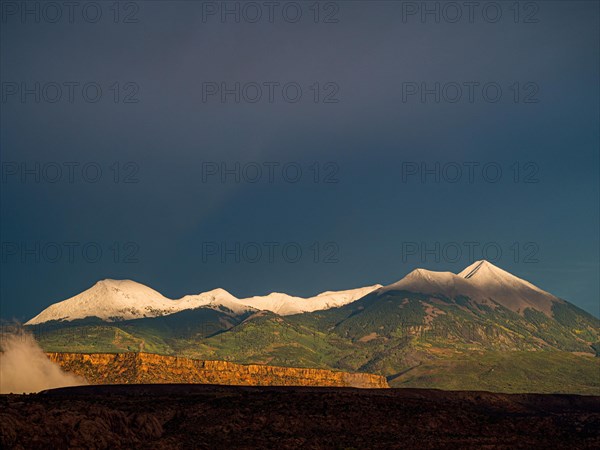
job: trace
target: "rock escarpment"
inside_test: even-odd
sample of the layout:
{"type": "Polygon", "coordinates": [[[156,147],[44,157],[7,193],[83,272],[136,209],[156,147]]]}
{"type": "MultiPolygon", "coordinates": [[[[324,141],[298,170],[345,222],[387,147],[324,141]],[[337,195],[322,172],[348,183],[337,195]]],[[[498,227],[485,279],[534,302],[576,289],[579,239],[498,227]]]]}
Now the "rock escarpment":
{"type": "Polygon", "coordinates": [[[309,368],[296,368],[262,365],[244,365],[221,361],[208,361],[144,353],[96,353],[92,354],[78,353],[47,353],[50,360],[60,365],[63,370],[82,376],[91,384],[129,384],[152,383],[189,383],[272,386],[322,386],[376,388],[385,388],[389,387],[384,376],[364,373],[351,373],[309,368]]]}

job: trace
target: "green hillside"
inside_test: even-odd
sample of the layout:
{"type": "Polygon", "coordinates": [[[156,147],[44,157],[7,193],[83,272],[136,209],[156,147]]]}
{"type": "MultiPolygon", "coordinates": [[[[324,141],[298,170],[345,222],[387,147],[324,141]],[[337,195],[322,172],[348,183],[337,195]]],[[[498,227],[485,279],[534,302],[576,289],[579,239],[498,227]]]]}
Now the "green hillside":
{"type": "Polygon", "coordinates": [[[373,293],[343,307],[283,317],[266,311],[240,317],[231,316],[231,312],[202,308],[162,317],[112,323],[89,320],[49,324],[33,329],[44,350],[56,352],[108,352],[141,351],[203,359],[224,360],[241,363],[256,363],[286,366],[323,368],[376,373],[387,377],[391,386],[422,387],[467,390],[486,390],[502,392],[564,392],[600,395],[599,320],[569,303],[555,303],[551,316],[530,308],[519,314],[499,305],[491,307],[462,296],[450,299],[441,295],[425,295],[402,291],[388,291],[382,294],[373,293]]]}

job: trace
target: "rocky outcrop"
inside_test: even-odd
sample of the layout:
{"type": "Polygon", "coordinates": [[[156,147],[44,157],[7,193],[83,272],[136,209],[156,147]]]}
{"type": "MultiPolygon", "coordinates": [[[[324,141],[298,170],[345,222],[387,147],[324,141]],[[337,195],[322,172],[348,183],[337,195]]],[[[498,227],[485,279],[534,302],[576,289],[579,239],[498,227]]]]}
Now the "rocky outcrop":
{"type": "Polygon", "coordinates": [[[47,353],[50,360],[60,365],[64,370],[84,377],[90,384],[133,384],[156,383],[188,383],[273,386],[324,386],[374,388],[389,388],[385,377],[377,375],[364,373],[351,373],[321,369],[284,367],[263,365],[244,365],[223,361],[207,361],[145,353],[96,353],[92,354],[78,353],[47,353]]]}

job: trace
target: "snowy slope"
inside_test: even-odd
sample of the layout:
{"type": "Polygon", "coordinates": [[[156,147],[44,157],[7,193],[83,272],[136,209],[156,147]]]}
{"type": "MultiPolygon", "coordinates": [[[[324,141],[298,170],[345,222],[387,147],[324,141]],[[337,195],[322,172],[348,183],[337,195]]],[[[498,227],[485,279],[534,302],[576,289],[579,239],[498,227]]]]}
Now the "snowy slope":
{"type": "Polygon", "coordinates": [[[104,280],[97,283],[89,289],[69,299],[51,305],[25,324],[34,325],[53,320],[66,321],[95,317],[108,321],[116,321],[167,315],[186,310],[200,308],[210,308],[222,310],[219,306],[224,306],[237,315],[251,311],[266,310],[284,315],[329,308],[349,303],[382,286],[379,285],[338,292],[325,292],[311,298],[301,298],[278,293],[273,293],[263,297],[253,297],[245,299],[239,299],[222,289],[218,289],[195,295],[187,295],[178,300],[169,299],[149,287],[131,280],[104,280]]]}
{"type": "Polygon", "coordinates": [[[486,261],[477,261],[458,274],[416,269],[399,281],[387,286],[376,285],[341,291],[328,291],[309,298],[294,297],[283,293],[272,293],[268,295],[239,299],[221,288],[195,295],[188,295],[178,300],[171,300],[145,285],[129,280],[102,280],[89,289],[71,298],[50,306],[25,324],[32,325],[54,320],[68,321],[90,317],[97,317],[103,320],[115,321],[166,315],[190,309],[227,307],[234,316],[257,310],[270,311],[280,315],[287,315],[333,308],[349,304],[375,291],[379,294],[391,291],[406,291],[428,294],[440,294],[450,298],[465,296],[479,303],[494,306],[501,305],[511,310],[522,314],[527,307],[551,316],[553,303],[564,301],[509,273],[486,261]]]}
{"type": "Polygon", "coordinates": [[[442,294],[448,297],[454,297],[461,294],[474,293],[473,286],[466,280],[462,277],[450,272],[439,272],[422,269],[416,269],[399,281],[384,287],[379,292],[385,292],[393,290],[397,291],[402,290],[427,294],[442,294]]]}
{"type": "Polygon", "coordinates": [[[459,295],[466,296],[477,302],[490,305],[499,304],[515,312],[523,313],[526,308],[533,308],[551,317],[553,302],[559,302],[564,303],[564,301],[517,277],[495,266],[487,261],[483,260],[473,263],[458,274],[447,272],[438,272],[421,269],[417,269],[410,273],[404,278],[397,282],[382,288],[379,292],[396,291],[400,290],[428,294],[441,294],[451,299],[459,295]]]}
{"type": "Polygon", "coordinates": [[[167,299],[157,292],[141,284],[127,280],[101,280],[89,289],[73,297],[50,306],[26,323],[26,325],[38,324],[51,320],[71,320],[94,316],[105,319],[117,316],[123,319],[128,319],[159,315],[158,312],[168,308],[167,299]]]}
{"type": "Polygon", "coordinates": [[[487,261],[478,261],[464,269],[458,276],[463,278],[484,293],[487,297],[513,311],[522,312],[527,308],[532,308],[543,312],[550,316],[552,312],[552,303],[557,302],[564,303],[564,301],[526,281],[515,276],[495,266],[487,261]]]}
{"type": "Polygon", "coordinates": [[[288,315],[332,308],[342,306],[357,300],[363,297],[373,291],[382,287],[380,284],[371,286],[343,291],[328,291],[309,298],[296,297],[281,293],[272,293],[266,296],[257,296],[239,300],[243,304],[262,310],[266,310],[274,312],[280,315],[288,315]]]}
{"type": "Polygon", "coordinates": [[[235,297],[222,289],[218,289],[197,295],[186,296],[179,300],[172,300],[163,296],[158,292],[142,284],[129,280],[109,280],[101,280],[89,289],[73,297],[50,306],[25,324],[32,325],[54,320],[64,320],[68,321],[90,317],[95,317],[109,321],[127,320],[148,317],[155,317],[175,313],[183,310],[204,307],[217,308],[220,304],[228,307],[236,313],[253,309],[237,303],[235,297]]]}
{"type": "Polygon", "coordinates": [[[255,310],[256,309],[243,304],[234,296],[225,290],[220,288],[218,288],[207,292],[193,295],[187,295],[178,300],[169,300],[169,301],[177,304],[179,308],[178,310],[193,309],[200,307],[205,307],[218,308],[219,306],[223,306],[231,310],[236,314],[242,314],[246,312],[255,310]]]}

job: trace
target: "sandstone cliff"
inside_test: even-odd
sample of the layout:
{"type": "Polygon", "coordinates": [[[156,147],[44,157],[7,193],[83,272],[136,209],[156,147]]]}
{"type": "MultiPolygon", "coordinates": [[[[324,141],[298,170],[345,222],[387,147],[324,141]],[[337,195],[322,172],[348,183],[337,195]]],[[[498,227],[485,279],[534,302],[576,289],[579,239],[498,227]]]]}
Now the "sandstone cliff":
{"type": "Polygon", "coordinates": [[[64,370],[84,377],[92,384],[180,383],[279,386],[325,386],[375,388],[385,388],[389,387],[384,377],[378,375],[362,373],[350,373],[320,369],[283,367],[262,365],[243,365],[222,361],[208,361],[144,353],[118,353],[114,354],[102,353],[89,354],[81,353],[47,353],[50,360],[59,364],[64,370]]]}

